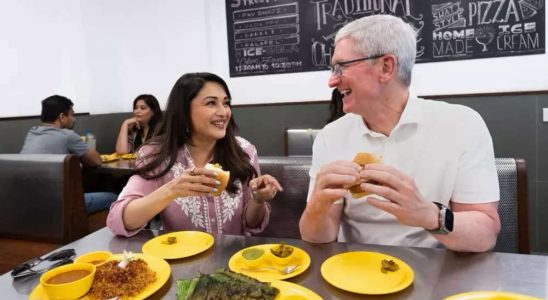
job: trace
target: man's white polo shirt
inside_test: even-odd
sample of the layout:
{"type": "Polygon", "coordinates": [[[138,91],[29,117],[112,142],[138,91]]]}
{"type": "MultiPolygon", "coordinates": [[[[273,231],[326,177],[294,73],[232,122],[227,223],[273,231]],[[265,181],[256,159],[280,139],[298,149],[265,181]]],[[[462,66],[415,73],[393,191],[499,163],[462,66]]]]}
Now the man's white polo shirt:
{"type": "MultiPolygon", "coordinates": [[[[384,164],[390,165],[413,178],[421,194],[427,201],[438,202],[448,205],[449,201],[464,203],[483,203],[499,201],[499,188],[491,136],[481,116],[469,107],[438,101],[426,100],[410,96],[399,122],[388,137],[382,134],[369,130],[361,116],[349,114],[326,126],[318,133],[313,146],[313,156],[310,176],[309,197],[315,182],[316,174],[322,166],[337,160],[352,160],[357,152],[369,152],[382,156],[384,164]]],[[[364,243],[429,247],[436,247],[442,245],[422,228],[412,227],[399,224],[394,216],[367,204],[367,197],[353,199],[349,193],[344,199],[344,209],[338,240],[364,243]]]]}

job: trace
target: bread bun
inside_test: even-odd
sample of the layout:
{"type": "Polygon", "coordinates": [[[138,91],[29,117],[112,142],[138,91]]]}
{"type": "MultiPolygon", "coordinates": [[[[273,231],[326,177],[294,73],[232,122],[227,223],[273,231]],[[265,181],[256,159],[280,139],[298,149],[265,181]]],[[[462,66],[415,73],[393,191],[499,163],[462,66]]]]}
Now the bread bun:
{"type": "Polygon", "coordinates": [[[226,188],[228,184],[230,176],[230,171],[225,171],[223,170],[221,165],[217,164],[211,164],[207,163],[205,167],[208,169],[214,170],[217,174],[216,179],[221,182],[219,186],[217,186],[218,191],[212,194],[215,196],[219,196],[226,188]]]}
{"type": "MultiPolygon", "coordinates": [[[[369,153],[365,152],[360,152],[362,153],[357,153],[353,161],[363,167],[370,163],[378,163],[382,162],[382,158],[374,154],[369,153]]],[[[351,193],[353,198],[360,198],[372,194],[369,192],[363,191],[359,185],[364,182],[360,180],[348,188],[351,193]]]]}

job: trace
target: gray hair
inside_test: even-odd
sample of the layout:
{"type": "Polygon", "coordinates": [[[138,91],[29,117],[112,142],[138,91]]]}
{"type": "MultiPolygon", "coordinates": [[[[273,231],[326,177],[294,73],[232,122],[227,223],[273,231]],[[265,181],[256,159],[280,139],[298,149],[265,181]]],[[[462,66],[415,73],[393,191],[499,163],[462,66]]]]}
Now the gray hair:
{"type": "Polygon", "coordinates": [[[335,44],[343,38],[349,37],[356,41],[359,52],[365,55],[370,56],[385,54],[392,54],[396,57],[398,66],[398,78],[407,86],[411,84],[412,70],[415,62],[416,54],[416,32],[413,27],[398,17],[383,14],[368,16],[352,21],[340,29],[335,36],[335,44]]]}

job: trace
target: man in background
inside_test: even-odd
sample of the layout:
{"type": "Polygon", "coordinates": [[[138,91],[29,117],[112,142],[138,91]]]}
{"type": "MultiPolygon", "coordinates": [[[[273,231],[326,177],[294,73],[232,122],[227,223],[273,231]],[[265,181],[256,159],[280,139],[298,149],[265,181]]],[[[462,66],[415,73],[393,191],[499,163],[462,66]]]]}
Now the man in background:
{"type": "MultiPolygon", "coordinates": [[[[71,100],[65,97],[57,95],[53,95],[43,100],[41,116],[42,125],[32,127],[26,137],[21,153],[26,154],[74,154],[79,157],[83,165],[92,167],[101,165],[102,161],[99,153],[95,149],[90,149],[86,143],[72,129],[75,123],[73,104],[71,100]]],[[[84,193],[87,213],[89,214],[110,208],[110,204],[116,200],[117,194],[106,192],[97,192],[95,193],[84,193]]]]}

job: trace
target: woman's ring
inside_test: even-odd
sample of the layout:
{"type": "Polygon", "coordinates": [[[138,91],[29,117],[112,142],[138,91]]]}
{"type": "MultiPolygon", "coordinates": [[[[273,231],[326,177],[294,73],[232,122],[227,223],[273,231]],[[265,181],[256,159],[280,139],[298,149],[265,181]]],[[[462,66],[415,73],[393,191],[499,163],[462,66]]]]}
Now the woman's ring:
{"type": "Polygon", "coordinates": [[[195,169],[197,168],[193,167],[190,171],[189,173],[191,176],[195,176],[196,174],[195,169]]]}

